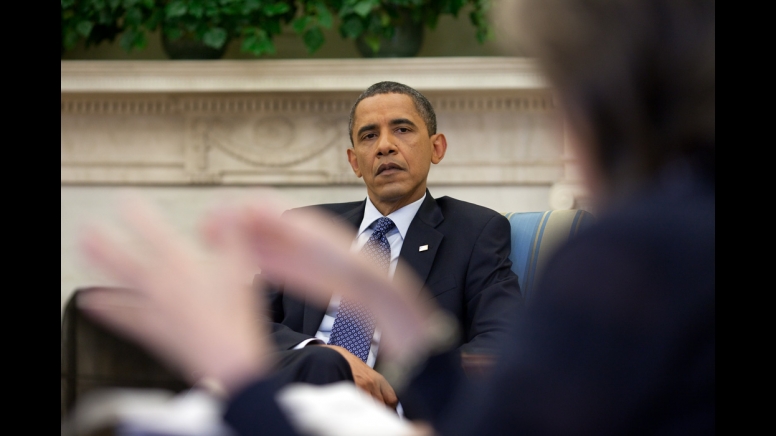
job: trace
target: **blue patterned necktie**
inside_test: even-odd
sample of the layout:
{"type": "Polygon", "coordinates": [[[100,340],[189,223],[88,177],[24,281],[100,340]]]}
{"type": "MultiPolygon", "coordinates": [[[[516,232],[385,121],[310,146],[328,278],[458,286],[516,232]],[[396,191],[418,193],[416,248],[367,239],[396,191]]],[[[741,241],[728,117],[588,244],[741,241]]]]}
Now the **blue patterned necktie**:
{"type": "MultiPolygon", "coordinates": [[[[368,357],[375,326],[373,315],[360,303],[343,298],[332,328],[329,344],[342,346],[366,363],[368,357]]],[[[390,245],[385,235],[395,226],[392,220],[383,216],[373,225],[374,231],[360,252],[380,267],[387,273],[390,263],[391,254],[390,245]]]]}

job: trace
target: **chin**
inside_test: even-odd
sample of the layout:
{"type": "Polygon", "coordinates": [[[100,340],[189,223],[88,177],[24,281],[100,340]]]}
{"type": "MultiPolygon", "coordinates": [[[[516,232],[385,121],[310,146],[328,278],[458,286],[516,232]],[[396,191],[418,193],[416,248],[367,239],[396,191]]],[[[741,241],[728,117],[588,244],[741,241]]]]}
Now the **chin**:
{"type": "Polygon", "coordinates": [[[400,199],[405,197],[410,194],[410,190],[403,188],[399,186],[384,186],[384,187],[375,191],[375,192],[379,198],[385,201],[391,201],[400,199]]]}

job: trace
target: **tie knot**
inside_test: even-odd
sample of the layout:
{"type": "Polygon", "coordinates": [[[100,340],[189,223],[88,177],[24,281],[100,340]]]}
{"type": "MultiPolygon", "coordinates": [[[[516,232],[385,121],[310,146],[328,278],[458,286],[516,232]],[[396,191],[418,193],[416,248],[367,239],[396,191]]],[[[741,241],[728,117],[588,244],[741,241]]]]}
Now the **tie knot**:
{"type": "Polygon", "coordinates": [[[379,235],[383,235],[392,229],[396,225],[390,218],[382,217],[376,220],[374,226],[373,224],[374,233],[379,235]]]}

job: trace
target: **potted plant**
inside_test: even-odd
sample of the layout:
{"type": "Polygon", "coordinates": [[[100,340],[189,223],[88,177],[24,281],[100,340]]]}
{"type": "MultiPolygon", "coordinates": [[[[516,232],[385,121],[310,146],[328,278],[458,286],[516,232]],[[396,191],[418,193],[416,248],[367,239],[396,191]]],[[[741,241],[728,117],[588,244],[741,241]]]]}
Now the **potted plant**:
{"type": "Polygon", "coordinates": [[[275,53],[275,48],[271,37],[280,33],[284,25],[288,24],[295,15],[296,7],[294,0],[173,0],[164,2],[164,14],[160,24],[162,32],[163,44],[169,56],[174,59],[190,58],[197,57],[197,46],[203,49],[201,58],[220,58],[225,50],[227,43],[233,39],[242,38],[241,49],[259,56],[265,53],[275,53]]]}
{"type": "MultiPolygon", "coordinates": [[[[164,48],[171,59],[212,59],[221,57],[230,40],[242,39],[241,49],[259,56],[266,53],[274,53],[275,49],[272,39],[295,17],[298,3],[308,11],[306,23],[317,25],[315,8],[307,6],[305,1],[291,0],[61,0],[62,12],[62,53],[75,47],[79,40],[84,40],[87,47],[106,41],[112,42],[119,35],[120,46],[128,52],[147,47],[147,33],[160,31],[164,48]]],[[[301,33],[315,36],[318,27],[311,29],[301,29],[301,33]]],[[[321,35],[316,47],[324,40],[321,35]]],[[[316,40],[308,36],[308,41],[316,40]]]]}
{"type": "Polygon", "coordinates": [[[122,48],[128,51],[145,48],[147,41],[145,37],[145,30],[152,30],[156,28],[161,17],[161,13],[154,0],[127,1],[115,0],[61,0],[61,53],[73,49],[80,40],[84,41],[86,48],[106,41],[113,42],[117,36],[121,35],[119,42],[122,48]]]}
{"type": "Polygon", "coordinates": [[[273,38],[289,25],[302,39],[309,53],[317,51],[325,41],[322,29],[331,27],[337,19],[340,36],[353,39],[363,56],[414,56],[419,51],[425,27],[434,29],[442,15],[456,16],[466,7],[470,7],[469,20],[477,31],[477,38],[481,43],[490,38],[492,33],[485,15],[489,6],[489,0],[61,0],[62,12],[62,53],[75,47],[79,40],[84,40],[86,47],[119,38],[119,45],[128,52],[146,48],[148,33],[160,31],[164,48],[171,59],[220,58],[231,40],[241,40],[241,50],[258,56],[275,53],[273,38]]]}

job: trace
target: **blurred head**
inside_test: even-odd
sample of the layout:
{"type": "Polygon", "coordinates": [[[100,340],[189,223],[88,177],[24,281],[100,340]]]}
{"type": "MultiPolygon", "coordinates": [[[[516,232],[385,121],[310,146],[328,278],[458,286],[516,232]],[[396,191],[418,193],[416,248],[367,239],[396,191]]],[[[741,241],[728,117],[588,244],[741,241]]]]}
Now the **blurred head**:
{"type": "Polygon", "coordinates": [[[591,173],[603,195],[622,195],[655,177],[665,164],[680,158],[695,160],[699,155],[713,173],[715,137],[715,0],[523,0],[518,17],[521,42],[541,64],[545,73],[559,94],[574,142],[578,147],[586,172],[591,173]]]}
{"type": "Polygon", "coordinates": [[[433,109],[427,99],[415,90],[404,85],[392,82],[381,82],[368,88],[354,104],[349,125],[352,148],[347,150],[349,163],[357,176],[364,179],[371,200],[380,212],[386,215],[421,198],[425,192],[430,165],[440,162],[444,156],[447,145],[444,135],[436,133],[436,123],[433,109]]]}

